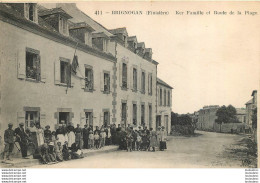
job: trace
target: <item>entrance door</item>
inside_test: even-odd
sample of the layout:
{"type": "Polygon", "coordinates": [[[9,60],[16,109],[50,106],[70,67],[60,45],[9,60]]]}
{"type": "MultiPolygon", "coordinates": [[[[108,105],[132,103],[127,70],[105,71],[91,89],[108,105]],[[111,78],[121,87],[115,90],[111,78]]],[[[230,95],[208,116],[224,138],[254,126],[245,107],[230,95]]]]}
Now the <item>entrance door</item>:
{"type": "Polygon", "coordinates": [[[161,127],[161,115],[157,115],[156,118],[156,131],[160,125],[161,127]]]}
{"type": "Polygon", "coordinates": [[[59,124],[64,124],[68,125],[70,121],[70,113],[68,112],[59,112],[59,124]]]}
{"type": "Polygon", "coordinates": [[[104,120],[103,118],[104,125],[103,123],[104,127],[105,127],[110,124],[110,119],[109,121],[110,117],[109,112],[104,112],[104,120]]]}
{"type": "Polygon", "coordinates": [[[166,115],[164,116],[165,120],[164,118],[165,122],[165,127],[168,135],[169,130],[168,132],[169,129],[168,128],[168,115],[166,115]]]}
{"type": "Polygon", "coordinates": [[[127,127],[125,126],[127,126],[126,122],[127,120],[127,116],[126,113],[127,115],[126,107],[126,103],[122,103],[122,111],[121,122],[121,126],[127,127]]]}

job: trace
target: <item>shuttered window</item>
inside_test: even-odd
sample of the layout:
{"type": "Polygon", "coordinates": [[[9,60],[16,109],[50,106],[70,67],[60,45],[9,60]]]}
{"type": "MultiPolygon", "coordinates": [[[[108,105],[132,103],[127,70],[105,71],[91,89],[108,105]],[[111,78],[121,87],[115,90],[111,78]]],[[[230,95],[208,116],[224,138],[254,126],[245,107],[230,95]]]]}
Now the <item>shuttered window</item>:
{"type": "Polygon", "coordinates": [[[127,89],[127,64],[123,63],[122,66],[122,88],[127,89]]]}
{"type": "Polygon", "coordinates": [[[93,69],[91,68],[85,68],[85,89],[88,91],[93,91],[93,82],[94,84],[93,77],[93,69]]]}
{"type": "Polygon", "coordinates": [[[40,81],[41,79],[41,75],[40,58],[39,51],[31,49],[26,49],[26,77],[27,79],[31,79],[36,81],[40,81]]]}
{"type": "Polygon", "coordinates": [[[60,61],[60,83],[67,84],[69,87],[71,84],[71,67],[69,63],[69,62],[64,61],[60,61]]]}

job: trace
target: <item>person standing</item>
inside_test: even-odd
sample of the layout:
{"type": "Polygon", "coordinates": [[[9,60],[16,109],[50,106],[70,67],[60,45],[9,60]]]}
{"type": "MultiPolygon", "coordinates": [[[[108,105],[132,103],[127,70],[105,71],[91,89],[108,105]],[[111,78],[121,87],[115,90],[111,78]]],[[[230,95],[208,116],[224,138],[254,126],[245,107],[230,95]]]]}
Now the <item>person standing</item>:
{"type": "Polygon", "coordinates": [[[80,128],[80,124],[77,124],[77,126],[74,130],[75,134],[75,142],[80,149],[82,149],[82,129],[80,128]]]}
{"type": "Polygon", "coordinates": [[[52,133],[50,129],[50,127],[48,124],[45,128],[44,133],[44,137],[46,141],[46,142],[50,142],[52,139],[52,133]]]}
{"type": "Polygon", "coordinates": [[[155,152],[155,148],[157,145],[157,136],[156,131],[153,131],[153,128],[150,128],[151,133],[150,134],[150,144],[149,149],[151,146],[153,150],[151,151],[155,152]]]}
{"type": "Polygon", "coordinates": [[[11,123],[8,124],[8,128],[9,129],[5,130],[4,137],[5,146],[3,154],[3,162],[5,162],[7,160],[13,161],[12,160],[10,157],[11,152],[12,153],[14,146],[14,141],[15,133],[12,128],[13,126],[13,124],[11,123]]]}
{"type": "Polygon", "coordinates": [[[89,133],[89,129],[87,124],[84,125],[83,134],[83,140],[84,146],[83,147],[84,149],[88,149],[88,145],[89,133]]]}
{"type": "Polygon", "coordinates": [[[38,147],[44,144],[44,130],[41,128],[40,123],[36,123],[36,135],[37,139],[38,147]]]}
{"type": "Polygon", "coordinates": [[[28,137],[26,133],[25,132],[24,127],[24,123],[20,123],[18,128],[14,129],[16,130],[14,131],[17,138],[16,142],[17,141],[19,143],[21,151],[22,157],[22,158],[27,159],[28,159],[27,154],[27,143],[28,137]]]}

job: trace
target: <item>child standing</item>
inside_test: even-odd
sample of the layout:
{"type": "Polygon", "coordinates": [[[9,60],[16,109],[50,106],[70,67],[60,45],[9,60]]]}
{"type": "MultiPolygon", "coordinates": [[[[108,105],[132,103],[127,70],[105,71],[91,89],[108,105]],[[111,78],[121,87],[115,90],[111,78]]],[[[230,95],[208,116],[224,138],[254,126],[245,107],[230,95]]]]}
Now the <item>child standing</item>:
{"type": "Polygon", "coordinates": [[[99,146],[100,140],[99,142],[100,138],[100,137],[97,131],[96,131],[94,135],[94,145],[96,148],[97,150],[99,147],[99,146]]]}
{"type": "Polygon", "coordinates": [[[93,149],[94,145],[94,137],[93,132],[94,131],[90,130],[89,134],[90,132],[88,141],[89,149],[93,149]]]}
{"type": "Polygon", "coordinates": [[[105,146],[106,134],[106,133],[103,129],[101,132],[101,143],[100,147],[104,147],[105,146]]]}
{"type": "Polygon", "coordinates": [[[136,146],[136,150],[139,151],[140,151],[141,139],[141,135],[140,137],[139,133],[137,133],[136,146]]]}
{"type": "Polygon", "coordinates": [[[61,142],[57,142],[57,145],[55,151],[56,155],[56,159],[61,162],[62,161],[63,161],[62,151],[63,149],[63,145],[62,147],[61,142]]]}

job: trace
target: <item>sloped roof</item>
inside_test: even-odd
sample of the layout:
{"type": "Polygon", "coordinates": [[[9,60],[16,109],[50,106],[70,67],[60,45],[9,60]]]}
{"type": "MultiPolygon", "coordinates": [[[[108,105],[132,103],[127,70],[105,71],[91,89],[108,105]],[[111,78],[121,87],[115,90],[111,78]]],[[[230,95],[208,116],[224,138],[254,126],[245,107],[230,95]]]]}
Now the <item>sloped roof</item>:
{"type": "Polygon", "coordinates": [[[111,36],[113,36],[104,26],[95,21],[94,20],[79,9],[76,7],[75,3],[57,3],[56,6],[61,8],[73,17],[69,20],[74,23],[81,22],[85,22],[94,29],[99,32],[103,32],[108,35],[111,36]]]}
{"type": "Polygon", "coordinates": [[[137,37],[135,36],[131,36],[126,39],[129,41],[136,41],[137,43],[137,37]]]}
{"type": "Polygon", "coordinates": [[[253,103],[253,99],[252,99],[248,101],[245,105],[248,105],[253,103]]]}
{"type": "Polygon", "coordinates": [[[149,52],[152,53],[152,49],[150,48],[145,48],[145,52],[149,52]]]}
{"type": "Polygon", "coordinates": [[[168,84],[162,80],[158,78],[157,79],[157,83],[158,83],[165,86],[166,87],[171,88],[169,89],[173,89],[173,87],[172,87],[168,84]]]}
{"type": "Polygon", "coordinates": [[[121,27],[123,28],[119,28],[108,30],[113,34],[119,34],[120,33],[128,35],[126,28],[127,27],[121,27]]]}
{"type": "Polygon", "coordinates": [[[137,47],[145,47],[145,43],[143,42],[139,42],[141,43],[137,43],[137,47]]]}
{"type": "Polygon", "coordinates": [[[242,115],[246,114],[246,109],[240,108],[236,108],[237,115],[240,115],[238,114],[242,115]]]}
{"type": "Polygon", "coordinates": [[[253,90],[253,91],[251,95],[252,96],[255,94],[253,93],[257,93],[257,90],[253,90]]]}
{"type": "Polygon", "coordinates": [[[62,9],[60,8],[53,8],[51,9],[39,10],[39,16],[43,16],[55,14],[61,14],[67,18],[69,19],[73,17],[71,16],[66,12],[62,9]]]}
{"type": "Polygon", "coordinates": [[[93,31],[95,30],[85,22],[80,22],[78,23],[74,23],[69,26],[69,29],[76,29],[85,28],[92,32],[93,31]]]}

